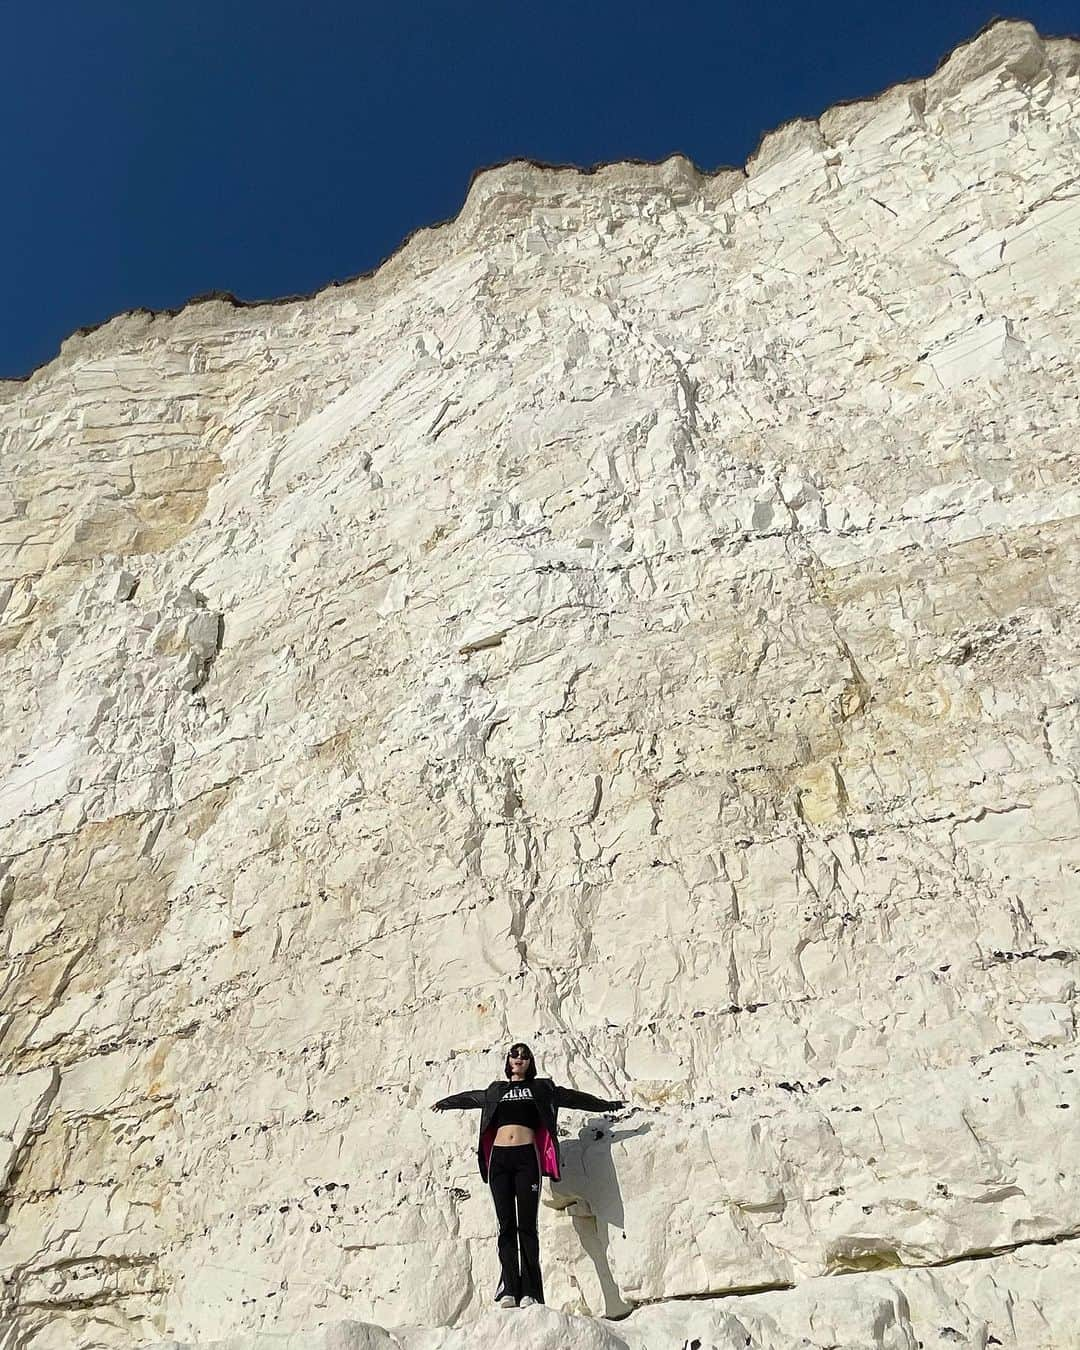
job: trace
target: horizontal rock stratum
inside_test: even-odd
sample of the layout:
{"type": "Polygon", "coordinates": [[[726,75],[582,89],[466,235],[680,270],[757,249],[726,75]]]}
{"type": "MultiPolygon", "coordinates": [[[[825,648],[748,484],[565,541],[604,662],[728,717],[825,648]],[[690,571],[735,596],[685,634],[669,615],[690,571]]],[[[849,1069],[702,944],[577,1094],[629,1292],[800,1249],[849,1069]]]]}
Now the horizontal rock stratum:
{"type": "Polygon", "coordinates": [[[415,236],[374,275],[306,299],[246,308],[212,299],[173,315],[129,314],[76,338],[26,382],[0,384],[0,934],[3,956],[0,1109],[0,1349],[71,1350],[148,1346],[658,1349],[1074,1347],[1080,1318],[1080,1075],[1075,1074],[1080,852],[1078,300],[1080,269],[1080,45],[1010,21],[961,46],[933,76],[770,134],[746,170],[704,175],[683,159],[578,172],[515,163],[478,175],[457,220],[415,236]],[[548,1308],[494,1312],[494,1213],[475,1166],[475,1117],[430,1113],[433,1099],[492,1079],[513,1037],[526,1037],[556,1080],[631,1105],[614,1120],[566,1116],[565,1177],[541,1207],[548,1308]]]}

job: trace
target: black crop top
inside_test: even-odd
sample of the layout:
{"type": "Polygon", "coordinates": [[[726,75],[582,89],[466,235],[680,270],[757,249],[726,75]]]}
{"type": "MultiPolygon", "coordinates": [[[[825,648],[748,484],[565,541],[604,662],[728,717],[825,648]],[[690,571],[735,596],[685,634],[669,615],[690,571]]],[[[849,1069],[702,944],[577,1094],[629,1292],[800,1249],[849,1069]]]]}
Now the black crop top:
{"type": "Polygon", "coordinates": [[[493,1122],[496,1126],[509,1125],[517,1125],[536,1130],[540,1124],[539,1114],[534,1101],[531,1088],[526,1084],[514,1084],[505,1091],[496,1110],[493,1122]]]}

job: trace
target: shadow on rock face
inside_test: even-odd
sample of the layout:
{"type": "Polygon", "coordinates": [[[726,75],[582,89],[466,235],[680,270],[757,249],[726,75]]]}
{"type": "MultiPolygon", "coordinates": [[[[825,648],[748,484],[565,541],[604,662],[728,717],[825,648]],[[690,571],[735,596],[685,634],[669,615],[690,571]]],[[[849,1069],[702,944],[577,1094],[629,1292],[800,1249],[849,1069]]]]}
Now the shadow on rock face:
{"type": "Polygon", "coordinates": [[[544,1203],[554,1209],[567,1212],[587,1254],[595,1267],[605,1301],[604,1316],[621,1316],[632,1307],[623,1300],[611,1272],[608,1256],[609,1228],[624,1228],[624,1207],[612,1151],[612,1145],[646,1134],[652,1127],[649,1121],[632,1128],[612,1127],[608,1124],[591,1122],[580,1129],[577,1138],[561,1143],[562,1179],[552,1184],[544,1203]]]}

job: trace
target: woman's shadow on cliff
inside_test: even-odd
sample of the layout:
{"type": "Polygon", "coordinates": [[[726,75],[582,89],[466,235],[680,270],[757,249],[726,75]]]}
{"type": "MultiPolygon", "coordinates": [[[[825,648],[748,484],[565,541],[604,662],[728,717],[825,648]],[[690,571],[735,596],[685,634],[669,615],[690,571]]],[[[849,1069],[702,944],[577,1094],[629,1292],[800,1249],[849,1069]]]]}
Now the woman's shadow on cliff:
{"type": "Polygon", "coordinates": [[[622,1299],[610,1268],[608,1249],[612,1228],[625,1230],[624,1206],[612,1152],[612,1145],[649,1133],[652,1125],[646,1120],[632,1127],[628,1119],[611,1124],[595,1118],[579,1129],[577,1138],[560,1140],[562,1178],[552,1182],[544,1203],[555,1210],[568,1211],[583,1247],[593,1263],[603,1293],[606,1316],[618,1316],[629,1311],[631,1306],[622,1299]]]}

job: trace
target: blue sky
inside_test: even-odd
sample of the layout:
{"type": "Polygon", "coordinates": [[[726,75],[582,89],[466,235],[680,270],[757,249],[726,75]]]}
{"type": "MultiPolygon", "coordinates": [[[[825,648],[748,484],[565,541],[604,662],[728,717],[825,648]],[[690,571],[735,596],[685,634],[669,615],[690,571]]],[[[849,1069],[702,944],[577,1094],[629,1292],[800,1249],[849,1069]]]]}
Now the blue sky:
{"type": "MultiPolygon", "coordinates": [[[[20,376],[53,355],[66,334],[131,307],[171,307],[214,288],[251,300],[307,291],[373,267],[415,228],[456,214],[475,168],[514,157],[583,164],[629,157],[654,160],[680,150],[704,167],[743,163],[763,132],[794,116],[814,116],[830,105],[932,70],[944,54],[995,16],[991,5],[956,0],[898,5],[849,0],[695,3],[690,0],[424,0],[409,7],[340,0],[188,0],[184,5],[154,0],[10,0],[0,13],[5,198],[0,217],[0,376],[20,376]]],[[[1036,0],[1010,13],[1053,35],[1078,27],[1076,0],[1036,0]]]]}

